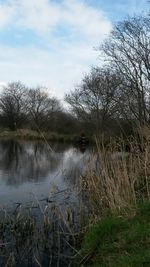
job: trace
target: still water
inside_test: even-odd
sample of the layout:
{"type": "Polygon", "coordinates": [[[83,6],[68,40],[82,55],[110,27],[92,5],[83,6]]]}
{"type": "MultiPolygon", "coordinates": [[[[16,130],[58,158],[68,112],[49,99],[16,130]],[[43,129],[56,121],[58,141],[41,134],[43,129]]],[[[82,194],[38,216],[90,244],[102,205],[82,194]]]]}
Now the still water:
{"type": "MultiPolygon", "coordinates": [[[[41,200],[50,198],[51,192],[62,192],[66,190],[71,190],[71,201],[76,201],[73,188],[76,186],[80,179],[80,175],[84,172],[89,160],[90,156],[89,150],[83,151],[70,145],[58,144],[48,144],[43,142],[31,141],[2,140],[1,140],[0,143],[0,205],[10,206],[10,205],[18,203],[24,204],[36,199],[41,200]]],[[[62,201],[62,199],[57,196],[56,201],[62,201]]]]}
{"type": "Polygon", "coordinates": [[[48,267],[58,267],[71,266],[75,252],[76,236],[82,227],[86,222],[86,213],[88,217],[88,205],[81,204],[82,199],[85,199],[84,195],[80,189],[81,175],[85,175],[84,174],[90,161],[90,149],[84,151],[71,145],[57,144],[50,144],[43,142],[32,141],[0,140],[0,266],[33,267],[39,266],[48,267]]]}

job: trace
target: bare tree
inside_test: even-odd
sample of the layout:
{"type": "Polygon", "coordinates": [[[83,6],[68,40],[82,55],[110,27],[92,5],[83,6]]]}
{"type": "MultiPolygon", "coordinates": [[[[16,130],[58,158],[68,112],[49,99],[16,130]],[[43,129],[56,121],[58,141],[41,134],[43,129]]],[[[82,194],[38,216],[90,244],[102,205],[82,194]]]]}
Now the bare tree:
{"type": "Polygon", "coordinates": [[[40,129],[47,128],[48,128],[48,123],[52,122],[53,116],[60,110],[61,110],[60,102],[55,98],[53,97],[50,98],[47,92],[46,88],[42,87],[38,87],[35,89],[30,89],[28,93],[28,112],[32,120],[34,120],[34,122],[36,126],[36,128],[42,128],[40,129]]]}
{"type": "Polygon", "coordinates": [[[3,89],[2,93],[0,97],[0,112],[3,119],[4,124],[12,130],[14,130],[22,126],[22,125],[25,121],[26,117],[26,111],[27,103],[26,99],[27,93],[27,89],[25,85],[24,85],[20,82],[13,82],[11,83],[10,83],[6,86],[3,89]]]}
{"type": "Polygon", "coordinates": [[[71,106],[72,110],[76,115],[80,119],[88,122],[95,127],[95,131],[103,131],[109,119],[117,112],[118,108],[116,101],[116,95],[121,82],[116,73],[108,68],[92,68],[91,73],[85,76],[82,81],[81,85],[76,88],[75,91],[71,91],[70,94],[66,95],[65,99],[70,106],[71,106]]]}
{"type": "Polygon", "coordinates": [[[100,48],[104,53],[106,59],[112,67],[116,69],[123,77],[122,96],[123,101],[125,105],[127,110],[131,113],[133,118],[137,120],[140,123],[150,122],[150,111],[148,102],[150,97],[150,19],[145,17],[141,17],[136,17],[130,18],[120,23],[115,27],[110,36],[100,48]]]}

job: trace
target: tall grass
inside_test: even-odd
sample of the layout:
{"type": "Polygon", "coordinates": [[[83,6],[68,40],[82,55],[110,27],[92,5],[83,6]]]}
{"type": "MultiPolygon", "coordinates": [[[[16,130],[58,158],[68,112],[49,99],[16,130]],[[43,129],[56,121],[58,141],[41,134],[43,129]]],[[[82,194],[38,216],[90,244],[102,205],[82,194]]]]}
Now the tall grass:
{"type": "Polygon", "coordinates": [[[18,203],[15,204],[9,209],[0,208],[0,266],[24,266],[40,266],[44,267],[49,266],[71,266],[72,261],[74,260],[74,256],[77,252],[76,248],[76,239],[81,233],[82,228],[86,225],[86,218],[85,213],[80,205],[81,203],[68,201],[65,199],[71,199],[71,190],[68,189],[60,191],[55,188],[52,188],[49,194],[49,198],[38,200],[35,194],[33,202],[29,202],[24,204],[18,203]],[[62,202],[56,201],[58,193],[60,198],[62,198],[62,202]],[[83,216],[82,213],[84,213],[84,221],[82,220],[83,216]]]}
{"type": "Polygon", "coordinates": [[[93,155],[94,168],[89,167],[87,174],[83,179],[83,190],[85,190],[88,196],[89,200],[89,204],[92,209],[94,215],[99,216],[106,212],[117,213],[121,210],[123,211],[130,210],[134,206],[140,201],[146,199],[150,199],[150,129],[145,127],[144,129],[139,131],[138,135],[131,138],[125,141],[121,139],[115,140],[110,140],[110,141],[106,148],[102,143],[100,139],[96,138],[96,155],[93,155]],[[128,149],[128,152],[125,151],[128,149]]]}

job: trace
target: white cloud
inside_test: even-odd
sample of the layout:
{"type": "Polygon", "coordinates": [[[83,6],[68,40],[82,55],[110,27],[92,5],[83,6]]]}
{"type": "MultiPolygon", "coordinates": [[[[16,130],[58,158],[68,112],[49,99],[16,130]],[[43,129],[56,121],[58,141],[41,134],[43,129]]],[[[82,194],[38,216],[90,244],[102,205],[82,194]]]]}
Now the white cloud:
{"type": "Polygon", "coordinates": [[[50,52],[33,47],[19,48],[12,48],[4,46],[0,46],[0,66],[1,80],[7,82],[15,81],[20,80],[29,86],[43,85],[48,87],[50,92],[52,92],[59,98],[63,99],[64,93],[72,89],[73,89],[74,85],[80,82],[83,74],[89,70],[91,62],[95,63],[97,56],[97,52],[84,47],[73,47],[73,45],[68,46],[62,51],[61,49],[57,51],[57,55],[50,52]]]}
{"type": "Polygon", "coordinates": [[[93,7],[89,6],[84,2],[86,1],[71,0],[69,1],[65,0],[64,3],[63,17],[64,21],[72,26],[76,32],[87,35],[88,37],[96,39],[102,37],[102,38],[107,34],[109,33],[112,28],[112,26],[110,22],[106,16],[105,16],[104,12],[93,7]]]}
{"type": "MultiPolygon", "coordinates": [[[[21,38],[23,33],[21,29],[29,29],[36,34],[39,38],[43,40],[43,47],[41,50],[36,43],[31,45],[30,39],[28,46],[22,46],[15,48],[10,45],[8,46],[4,46],[0,45],[0,66],[1,80],[7,82],[18,80],[20,80],[30,86],[34,86],[38,84],[45,85],[51,89],[58,97],[63,98],[64,92],[74,88],[72,87],[81,80],[82,74],[88,71],[91,65],[95,63],[98,53],[93,48],[94,45],[98,45],[110,31],[112,26],[109,20],[104,13],[100,10],[88,5],[86,1],[78,0],[62,0],[58,2],[52,0],[5,0],[0,6],[0,27],[2,28],[14,26],[18,30],[19,38],[21,38]],[[67,32],[63,34],[63,30],[67,32]],[[55,34],[57,30],[57,37],[55,34]]],[[[14,34],[18,34],[16,30],[14,34]]]]}
{"type": "Polygon", "coordinates": [[[0,28],[6,27],[6,26],[10,25],[15,15],[15,7],[13,6],[8,2],[5,4],[1,4],[0,7],[0,28]]]}
{"type": "Polygon", "coordinates": [[[61,2],[57,3],[51,0],[7,0],[2,4],[0,6],[0,26],[3,27],[9,24],[14,25],[17,27],[23,27],[31,30],[39,34],[47,33],[55,30],[59,26],[63,27],[67,27],[77,35],[82,34],[91,38],[98,38],[102,37],[110,32],[112,26],[108,19],[102,11],[88,5],[85,1],[79,0],[62,0],[61,2]]]}
{"type": "Polygon", "coordinates": [[[6,82],[0,82],[0,94],[4,88],[7,84],[6,82]]]}
{"type": "Polygon", "coordinates": [[[46,33],[54,28],[60,20],[60,10],[59,6],[47,0],[21,0],[16,0],[16,7],[18,11],[19,16],[18,23],[19,26],[27,28],[32,30],[36,32],[37,33],[46,33]]]}
{"type": "Polygon", "coordinates": [[[14,25],[19,28],[24,28],[33,30],[36,33],[40,33],[47,32],[51,30],[55,27],[56,27],[57,23],[60,19],[59,17],[60,13],[60,6],[55,4],[51,1],[47,0],[4,0],[6,1],[1,4],[0,5],[0,27],[4,27],[7,25],[13,26],[14,25]]]}

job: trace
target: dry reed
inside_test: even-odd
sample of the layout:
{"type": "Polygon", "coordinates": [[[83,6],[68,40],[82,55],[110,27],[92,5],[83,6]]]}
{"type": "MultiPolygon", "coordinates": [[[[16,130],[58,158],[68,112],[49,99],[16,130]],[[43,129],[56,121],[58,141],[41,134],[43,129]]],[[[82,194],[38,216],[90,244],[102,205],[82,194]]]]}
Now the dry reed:
{"type": "Polygon", "coordinates": [[[143,131],[140,129],[137,135],[125,141],[120,139],[118,140],[111,140],[107,147],[102,144],[101,140],[96,137],[97,152],[93,155],[94,163],[94,167],[90,165],[88,169],[87,175],[83,179],[83,190],[87,193],[89,200],[89,204],[92,209],[93,215],[99,216],[106,212],[117,213],[121,210],[124,211],[128,210],[137,204],[139,201],[150,198],[150,129],[145,127],[143,131]]]}

